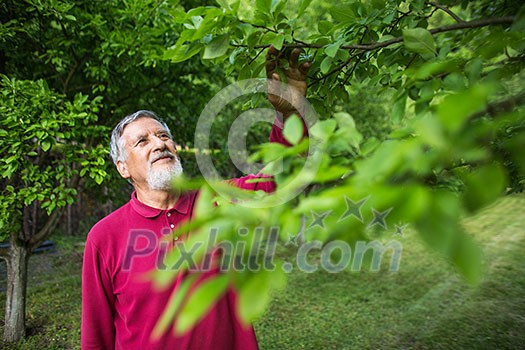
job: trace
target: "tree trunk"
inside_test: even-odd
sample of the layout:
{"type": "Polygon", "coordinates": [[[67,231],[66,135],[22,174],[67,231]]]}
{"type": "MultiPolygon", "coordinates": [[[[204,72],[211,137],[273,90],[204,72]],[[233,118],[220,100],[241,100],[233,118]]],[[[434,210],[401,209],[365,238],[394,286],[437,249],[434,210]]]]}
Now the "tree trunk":
{"type": "Polygon", "coordinates": [[[28,262],[30,254],[29,250],[26,244],[22,242],[13,234],[10,241],[9,253],[6,259],[7,265],[7,285],[6,300],[5,319],[4,340],[9,342],[18,341],[25,336],[25,316],[26,296],[27,284],[28,262]]]}

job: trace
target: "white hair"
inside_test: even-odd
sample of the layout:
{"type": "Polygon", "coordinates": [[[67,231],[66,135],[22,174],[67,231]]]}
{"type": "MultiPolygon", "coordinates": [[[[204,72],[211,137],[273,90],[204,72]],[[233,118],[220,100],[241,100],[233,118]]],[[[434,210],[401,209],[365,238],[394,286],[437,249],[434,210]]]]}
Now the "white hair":
{"type": "Polygon", "coordinates": [[[111,135],[110,148],[110,154],[115,164],[119,161],[125,161],[127,158],[127,154],[125,150],[124,143],[124,139],[122,139],[122,135],[125,127],[136,120],[142,118],[150,118],[155,120],[159,122],[166,130],[172,139],[172,135],[170,130],[165,122],[157,116],[154,112],[146,110],[140,110],[136,112],[125,117],[117,124],[113,130],[111,135]]]}

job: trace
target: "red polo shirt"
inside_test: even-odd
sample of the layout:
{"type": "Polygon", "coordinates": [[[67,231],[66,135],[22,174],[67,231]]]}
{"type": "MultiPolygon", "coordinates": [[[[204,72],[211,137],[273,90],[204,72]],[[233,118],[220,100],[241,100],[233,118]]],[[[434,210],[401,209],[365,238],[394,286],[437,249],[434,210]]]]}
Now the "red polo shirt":
{"type": "MultiPolygon", "coordinates": [[[[143,274],[156,268],[163,257],[158,244],[163,236],[191,217],[197,196],[197,192],[182,194],[174,208],[163,210],[150,207],[140,202],[134,194],[129,202],[97,223],[90,232],[87,239],[84,255],[82,291],[82,318],[81,341],[82,349],[145,349],[244,350],[257,349],[257,341],[252,327],[244,327],[237,318],[235,308],[235,296],[233,291],[228,292],[193,329],[182,336],[174,336],[171,331],[166,332],[160,339],[153,341],[150,336],[154,327],[167,305],[171,293],[180,286],[183,276],[179,276],[173,286],[163,291],[153,290],[152,284],[140,278],[143,274]]],[[[231,181],[237,186],[244,189],[255,189],[270,192],[275,191],[275,184],[271,180],[264,182],[247,183],[247,180],[258,176],[251,175],[231,181]]],[[[282,135],[282,126],[277,121],[271,130],[270,141],[287,144],[282,135]]]]}

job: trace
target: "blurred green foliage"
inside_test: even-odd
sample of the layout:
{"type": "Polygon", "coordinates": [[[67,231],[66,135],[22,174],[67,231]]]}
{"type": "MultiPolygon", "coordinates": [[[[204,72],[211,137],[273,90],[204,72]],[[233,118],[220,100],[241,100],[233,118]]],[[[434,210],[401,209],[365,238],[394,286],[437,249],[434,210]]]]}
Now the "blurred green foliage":
{"type": "MultiPolygon", "coordinates": [[[[344,2],[279,0],[235,1],[219,0],[216,6],[179,8],[173,12],[173,21],[185,26],[175,44],[165,49],[163,58],[176,64],[199,55],[204,61],[217,62],[229,61],[228,71],[239,79],[264,77],[264,52],[271,44],[279,49],[298,47],[303,50],[302,58],[311,61],[308,97],[322,120],[310,128],[310,139],[286,150],[274,145],[263,145],[252,159],[281,165],[267,167],[265,172],[275,177],[279,194],[266,196],[256,192],[249,198],[233,189],[226,189],[217,184],[204,185],[199,220],[181,231],[192,229],[193,238],[186,242],[189,246],[208,237],[212,228],[223,230],[220,239],[251,245],[258,227],[266,228],[264,237],[269,237],[269,227],[279,227],[281,243],[286,243],[290,236],[301,231],[306,241],[319,240],[326,243],[338,239],[353,245],[360,239],[371,239],[380,233],[376,227],[370,228],[378,213],[385,215],[385,231],[406,223],[413,225],[428,244],[454,264],[468,281],[475,283],[482,277],[480,249],[460,225],[460,218],[474,213],[505,193],[523,191],[524,163],[520,150],[525,146],[524,113],[525,92],[522,84],[525,53],[525,7],[519,2],[497,1],[362,1],[344,2]],[[362,220],[341,220],[350,200],[355,202],[365,199],[362,220]],[[271,206],[276,196],[293,197],[300,186],[289,186],[295,181],[308,185],[297,197],[283,205],[271,206]],[[315,220],[314,213],[328,213],[323,227],[309,227],[315,220]],[[216,190],[221,194],[213,200],[221,205],[213,210],[202,202],[210,199],[216,190]],[[318,169],[307,168],[308,159],[316,159],[318,169]],[[239,228],[247,229],[248,233],[240,237],[239,228]]],[[[267,272],[231,271],[227,274],[242,293],[250,293],[252,300],[264,300],[269,287],[267,272]],[[255,284],[266,288],[251,288],[255,284]]],[[[255,303],[242,305],[245,321],[255,319],[265,308],[255,303]]],[[[169,283],[185,266],[174,270],[158,272],[157,281],[161,284],[169,283]]],[[[281,280],[283,272],[278,266],[271,274],[273,279],[281,280]]],[[[174,251],[169,261],[176,261],[181,252],[174,251]]],[[[260,107],[259,99],[253,98],[250,107],[260,107]]]]}

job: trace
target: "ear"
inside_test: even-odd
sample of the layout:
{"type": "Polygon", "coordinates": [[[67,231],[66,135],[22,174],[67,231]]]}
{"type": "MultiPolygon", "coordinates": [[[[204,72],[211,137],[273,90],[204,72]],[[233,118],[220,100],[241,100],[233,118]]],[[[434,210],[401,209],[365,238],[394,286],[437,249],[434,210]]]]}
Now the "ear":
{"type": "Polygon", "coordinates": [[[125,162],[121,161],[117,161],[116,166],[118,171],[123,178],[128,179],[130,178],[130,176],[127,165],[125,162]]]}

